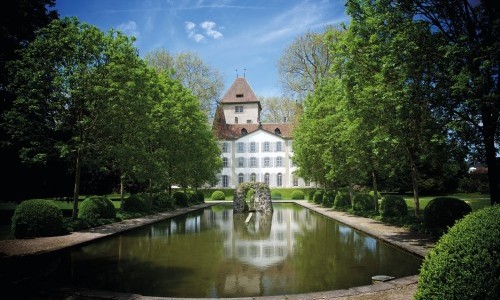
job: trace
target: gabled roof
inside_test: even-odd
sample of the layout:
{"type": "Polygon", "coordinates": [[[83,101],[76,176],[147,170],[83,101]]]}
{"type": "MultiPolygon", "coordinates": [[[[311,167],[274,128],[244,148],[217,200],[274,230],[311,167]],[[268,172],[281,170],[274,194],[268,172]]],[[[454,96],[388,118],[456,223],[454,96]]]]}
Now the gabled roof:
{"type": "Polygon", "coordinates": [[[249,85],[245,78],[238,77],[233,83],[222,98],[221,103],[258,103],[260,108],[260,102],[249,85]]]}
{"type": "Polygon", "coordinates": [[[226,124],[225,118],[223,110],[221,106],[219,106],[216,112],[212,127],[215,138],[219,140],[238,139],[245,135],[245,134],[242,134],[242,129],[246,130],[246,134],[252,133],[259,130],[262,130],[274,135],[277,135],[285,139],[291,139],[292,137],[293,123],[270,123],[258,124],[254,123],[246,124],[226,124]],[[278,129],[280,134],[276,134],[276,129],[278,129]]]}

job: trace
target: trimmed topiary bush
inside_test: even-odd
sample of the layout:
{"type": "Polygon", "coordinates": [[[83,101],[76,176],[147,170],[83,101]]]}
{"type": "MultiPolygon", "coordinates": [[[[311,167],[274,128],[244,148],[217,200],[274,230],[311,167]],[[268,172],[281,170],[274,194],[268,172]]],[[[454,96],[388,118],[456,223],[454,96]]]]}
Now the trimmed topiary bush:
{"type": "Polygon", "coordinates": [[[33,199],[31,200],[24,201],[17,206],[13,215],[11,228],[15,238],[19,238],[49,236],[59,235],[64,233],[63,224],[63,215],[61,210],[55,205],[46,200],[38,199],[33,199]]]}
{"type": "Polygon", "coordinates": [[[308,192],[308,202],[314,202],[314,195],[316,192],[316,190],[314,189],[310,189],[308,192]]]}
{"type": "Polygon", "coordinates": [[[158,192],[153,199],[153,206],[162,211],[168,210],[172,210],[174,209],[174,205],[172,199],[172,198],[169,193],[163,192],[158,192]]]}
{"type": "Polygon", "coordinates": [[[321,190],[317,190],[314,194],[313,198],[313,202],[316,204],[322,204],[324,193],[325,192],[321,190]]]}
{"type": "Polygon", "coordinates": [[[217,190],[212,193],[211,198],[213,200],[225,200],[225,196],[224,192],[217,190]]]}
{"type": "Polygon", "coordinates": [[[394,195],[386,195],[381,199],[380,209],[380,213],[382,217],[400,217],[408,215],[408,208],[406,202],[403,197],[394,195]]]}
{"type": "Polygon", "coordinates": [[[181,192],[178,191],[173,194],[173,197],[175,205],[181,207],[188,207],[188,197],[185,193],[181,192]]]}
{"type": "Polygon", "coordinates": [[[444,235],[440,239],[433,250],[426,256],[421,267],[415,299],[419,300],[424,299],[497,299],[500,294],[500,205],[494,205],[469,214],[459,221],[444,235]]]}
{"type": "Polygon", "coordinates": [[[298,190],[296,191],[295,191],[291,194],[291,198],[294,200],[303,200],[305,197],[304,193],[302,191],[298,190]]]}
{"type": "Polygon", "coordinates": [[[455,222],[471,212],[472,211],[469,205],[462,200],[457,198],[445,197],[439,197],[430,201],[426,206],[424,210],[424,223],[428,228],[446,231],[447,228],[453,226],[455,222]]]}
{"type": "Polygon", "coordinates": [[[329,208],[333,206],[334,201],[336,193],[336,191],[330,190],[326,192],[325,192],[323,196],[322,205],[323,207],[327,207],[329,208]]]}
{"type": "Polygon", "coordinates": [[[343,210],[351,208],[352,205],[351,204],[350,196],[348,191],[338,191],[336,196],[335,197],[334,201],[333,208],[339,210],[343,210]]]}
{"type": "Polygon", "coordinates": [[[374,210],[373,203],[373,198],[371,195],[367,194],[356,194],[353,199],[353,209],[354,211],[363,212],[370,211],[374,210]]]}
{"type": "Polygon", "coordinates": [[[150,201],[148,194],[141,193],[139,194],[134,194],[130,195],[127,199],[124,200],[123,206],[123,210],[129,212],[148,212],[152,209],[151,208],[152,201],[150,201]]]}
{"type": "Polygon", "coordinates": [[[90,221],[94,221],[100,219],[108,219],[115,218],[116,214],[116,210],[111,200],[104,196],[93,196],[87,198],[80,204],[78,214],[78,218],[90,221]]]}

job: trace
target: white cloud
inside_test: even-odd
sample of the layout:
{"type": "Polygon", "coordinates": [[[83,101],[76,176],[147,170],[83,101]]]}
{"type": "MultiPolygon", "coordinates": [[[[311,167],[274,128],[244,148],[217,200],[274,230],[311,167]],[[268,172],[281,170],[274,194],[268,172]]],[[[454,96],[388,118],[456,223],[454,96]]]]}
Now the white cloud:
{"type": "Polygon", "coordinates": [[[213,29],[216,28],[216,23],[211,21],[206,21],[200,24],[200,25],[205,31],[206,35],[215,39],[219,39],[223,37],[223,34],[220,32],[216,30],[213,29]]]}
{"type": "Polygon", "coordinates": [[[200,42],[205,40],[207,38],[219,39],[223,37],[222,33],[216,30],[217,26],[215,22],[209,21],[205,21],[200,24],[200,28],[203,29],[203,33],[199,32],[195,23],[187,20],[184,24],[184,27],[188,35],[188,38],[192,39],[196,42],[200,42]]]}
{"type": "Polygon", "coordinates": [[[137,25],[135,21],[129,21],[118,25],[117,28],[118,30],[127,35],[132,36],[138,37],[139,35],[139,33],[137,29],[137,25]]]}

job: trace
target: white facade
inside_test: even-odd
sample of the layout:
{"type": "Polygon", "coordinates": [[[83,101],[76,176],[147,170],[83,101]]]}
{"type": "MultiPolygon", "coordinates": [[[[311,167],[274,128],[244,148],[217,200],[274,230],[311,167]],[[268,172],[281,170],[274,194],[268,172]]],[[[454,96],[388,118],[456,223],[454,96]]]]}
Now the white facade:
{"type": "Polygon", "coordinates": [[[296,169],[291,159],[293,155],[292,140],[283,138],[260,129],[235,140],[231,140],[219,141],[222,152],[223,162],[223,169],[220,175],[220,179],[217,186],[222,187],[233,188],[237,187],[240,183],[254,181],[267,183],[271,187],[304,187],[310,185],[302,179],[297,177],[294,173],[296,169]]]}
{"type": "Polygon", "coordinates": [[[259,114],[259,107],[257,103],[237,103],[229,105],[229,104],[224,105],[224,109],[223,109],[227,124],[250,124],[259,122],[258,118],[259,114]]]}

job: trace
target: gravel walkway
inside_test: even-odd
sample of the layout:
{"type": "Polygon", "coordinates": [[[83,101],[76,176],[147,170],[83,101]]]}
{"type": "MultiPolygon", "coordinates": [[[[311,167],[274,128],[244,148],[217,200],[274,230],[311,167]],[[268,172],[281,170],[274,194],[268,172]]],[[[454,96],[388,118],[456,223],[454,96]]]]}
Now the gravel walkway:
{"type": "MultiPolygon", "coordinates": [[[[210,202],[192,207],[120,222],[62,236],[27,239],[6,240],[0,241],[0,261],[56,251],[61,249],[80,245],[108,236],[173,217],[216,204],[218,202],[210,202]]],[[[424,257],[435,244],[435,240],[427,236],[411,232],[403,228],[388,225],[371,219],[350,215],[346,213],[336,211],[303,201],[285,201],[294,202],[366,233],[417,255],[424,257]]],[[[412,299],[417,287],[418,276],[416,275],[376,284],[348,289],[307,294],[250,298],[245,299],[346,299],[355,300],[374,299],[379,300],[388,299],[412,299]]],[[[163,298],[147,297],[139,295],[117,293],[106,291],[74,290],[59,290],[57,295],[52,294],[45,297],[36,298],[40,300],[53,299],[174,299],[172,298],[163,298]]]]}

